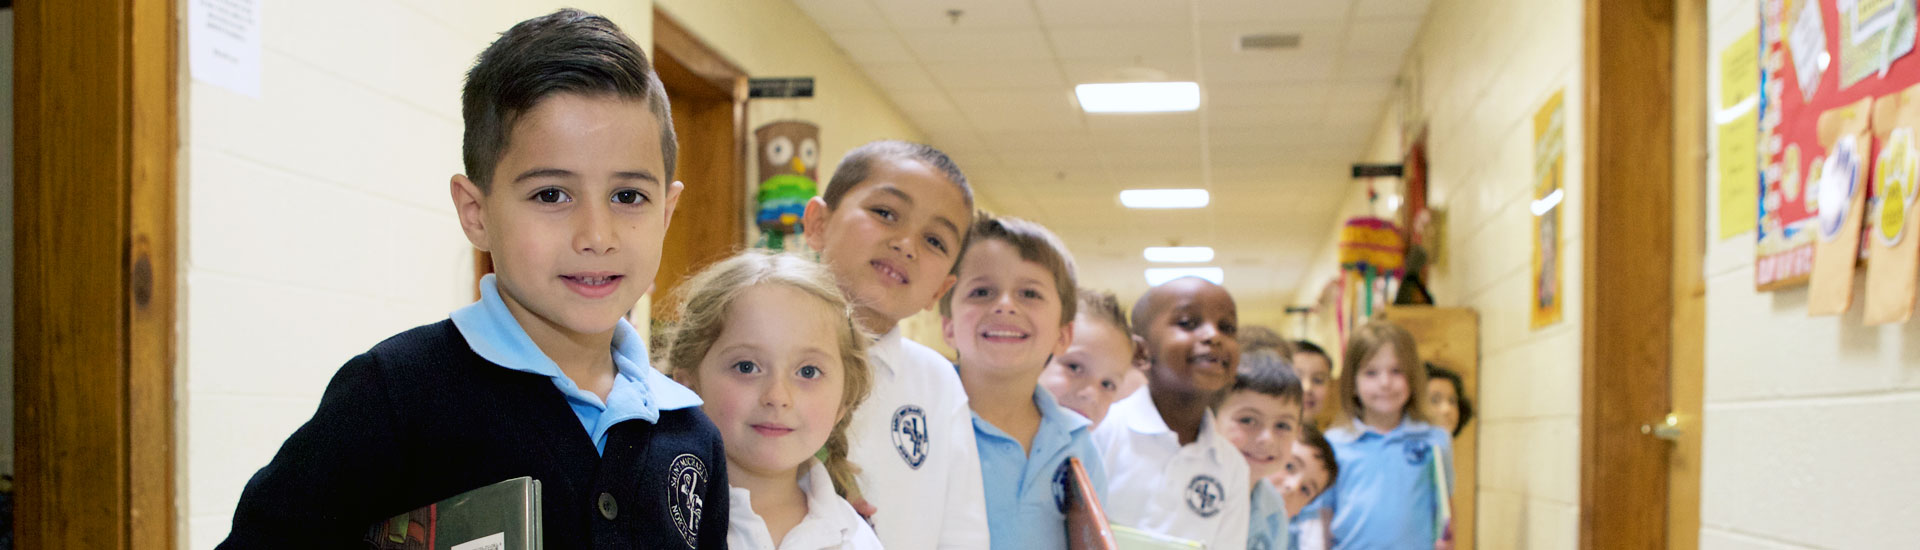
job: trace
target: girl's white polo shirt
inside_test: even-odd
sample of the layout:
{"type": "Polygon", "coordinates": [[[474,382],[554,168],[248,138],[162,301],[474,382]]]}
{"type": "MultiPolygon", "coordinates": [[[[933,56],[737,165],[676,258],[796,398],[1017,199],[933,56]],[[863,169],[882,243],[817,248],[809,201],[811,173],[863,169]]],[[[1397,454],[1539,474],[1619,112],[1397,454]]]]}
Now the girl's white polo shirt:
{"type": "Polygon", "coordinates": [[[1102,504],[1111,522],[1165,535],[1204,542],[1208,548],[1229,549],[1246,548],[1250,514],[1249,471],[1243,455],[1214,428],[1212,412],[1205,413],[1197,439],[1184,447],[1153,405],[1149,391],[1140,391],[1111,405],[1108,415],[1092,434],[1093,443],[1105,463],[1108,474],[1108,499],[1102,504]]]}
{"type": "Polygon", "coordinates": [[[798,481],[800,488],[805,495],[808,511],[799,524],[789,530],[779,545],[774,545],[764,519],[752,510],[750,491],[736,487],[730,488],[730,514],[727,539],[729,548],[739,550],[821,550],[834,549],[857,550],[881,550],[880,542],[872,529],[847,502],[836,494],[831,479],[823,464],[816,460],[809,460],[798,481]]]}
{"type": "Polygon", "coordinates": [[[850,428],[850,458],[860,468],[859,483],[863,497],[877,509],[872,523],[885,547],[903,549],[988,549],[989,535],[979,458],[968,400],[953,365],[935,351],[904,338],[897,327],[878,339],[868,350],[874,383],[870,395],[855,412],[850,428]]]}

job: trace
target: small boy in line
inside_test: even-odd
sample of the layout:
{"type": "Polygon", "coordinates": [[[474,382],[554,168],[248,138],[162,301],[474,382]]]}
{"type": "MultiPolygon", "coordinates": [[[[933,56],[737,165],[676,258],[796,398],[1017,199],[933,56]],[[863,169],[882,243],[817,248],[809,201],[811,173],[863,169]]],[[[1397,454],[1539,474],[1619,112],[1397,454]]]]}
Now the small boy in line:
{"type": "Polygon", "coordinates": [[[992,218],[984,215],[973,225],[969,244],[955,271],[959,281],[941,302],[943,337],[957,351],[959,374],[970,401],[983,478],[992,548],[1000,550],[1067,548],[1066,500],[1069,458],[1079,458],[1093,482],[1095,498],[1105,494],[1105,471],[1089,440],[1090,420],[1059,405],[1052,394],[1038,383],[1051,358],[1064,352],[1075,338],[1076,280],[1072,258],[1057,237],[1038,224],[1014,218],[992,218]]]}
{"type": "Polygon", "coordinates": [[[1040,379],[1040,384],[1051,392],[1060,405],[1084,416],[1096,426],[1103,420],[1111,404],[1120,397],[1121,387],[1130,373],[1138,373],[1133,361],[1136,349],[1126,317],[1113,294],[1105,290],[1078,289],[1079,302],[1072,326],[1073,339],[1065,354],[1056,354],[1048,364],[1040,379]]]}
{"type": "Polygon", "coordinates": [[[465,174],[452,176],[449,189],[462,229],[476,249],[491,252],[496,272],[481,279],[481,300],[452,313],[450,319],[402,332],[349,361],[336,373],[312,419],[288,438],[276,456],[247,483],[222,548],[363,548],[375,522],[502,480],[529,475],[541,483],[544,548],[717,548],[726,545],[729,487],[721,438],[694,393],[651,368],[644,339],[623,318],[655,280],[664,237],[684,184],[673,180],[676,149],[666,94],[642,50],[614,24],[599,16],[569,9],[517,23],[479,55],[462,90],[465,174]]]}
{"type": "Polygon", "coordinates": [[[1209,408],[1234,381],[1239,356],[1237,308],[1225,288],[1200,278],[1179,278],[1152,288],[1135,303],[1132,312],[1135,333],[1143,338],[1150,359],[1147,388],[1115,403],[1092,437],[1109,473],[1106,509],[1110,521],[1154,533],[1202,542],[1212,549],[1245,548],[1250,512],[1246,489],[1251,483],[1247,464],[1233,444],[1220,434],[1209,408]]]}
{"type": "Polygon", "coordinates": [[[1215,411],[1221,431],[1247,461],[1252,482],[1250,489],[1250,518],[1247,549],[1252,550],[1286,550],[1288,519],[1281,495],[1267,478],[1283,472],[1283,464],[1291,459],[1301,420],[1301,383],[1281,355],[1270,349],[1244,353],[1233,384],[1215,411]]]}
{"type": "Polygon", "coordinates": [[[874,384],[867,400],[855,411],[850,429],[850,460],[861,468],[858,486],[867,490],[864,495],[847,495],[847,499],[869,516],[885,548],[984,549],[990,544],[979,458],[967,395],[951,363],[932,349],[902,337],[898,322],[933,305],[956,282],[952,272],[967,242],[967,231],[973,217],[972,192],[964,175],[949,156],[929,146],[898,141],[879,141],[856,148],[842,159],[821,195],[810,200],[804,209],[805,238],[855,305],[855,321],[878,338],[868,350],[874,384]]]}
{"type": "Polygon", "coordinates": [[[1302,430],[1301,438],[1294,446],[1293,452],[1282,473],[1283,479],[1279,487],[1289,517],[1288,528],[1289,547],[1295,550],[1325,550],[1330,547],[1331,510],[1323,506],[1309,509],[1309,505],[1337,481],[1339,472],[1332,445],[1320,430],[1309,425],[1302,430]]]}

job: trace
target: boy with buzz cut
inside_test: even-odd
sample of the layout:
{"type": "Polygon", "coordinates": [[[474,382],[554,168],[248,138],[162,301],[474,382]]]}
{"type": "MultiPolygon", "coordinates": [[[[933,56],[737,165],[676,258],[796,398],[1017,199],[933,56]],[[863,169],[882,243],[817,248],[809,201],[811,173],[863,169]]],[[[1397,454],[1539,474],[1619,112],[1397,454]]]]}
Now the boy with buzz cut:
{"type": "Polygon", "coordinates": [[[465,175],[454,175],[449,188],[463,230],[476,249],[491,252],[496,273],[481,279],[481,299],[440,322],[405,331],[347,362],[335,375],[312,419],[289,437],[274,459],[248,481],[223,548],[364,548],[374,523],[473,489],[525,475],[540,481],[544,548],[716,548],[725,546],[729,500],[724,451],[717,430],[701,411],[699,397],[651,368],[644,339],[623,318],[655,278],[665,233],[683,185],[673,180],[675,144],[665,92],[640,47],[605,18],[574,10],[564,10],[518,23],[480,54],[463,89],[465,175]]]}
{"type": "Polygon", "coordinates": [[[898,141],[879,141],[849,151],[831,176],[822,196],[811,199],[804,209],[805,239],[856,306],[856,322],[879,338],[869,349],[873,380],[872,392],[852,419],[850,459],[861,468],[858,485],[868,492],[846,497],[871,518],[883,547],[910,549],[987,549],[989,540],[979,457],[966,393],[951,363],[928,347],[905,339],[896,326],[903,319],[929,307],[955,283],[952,271],[966,244],[968,225],[973,218],[972,192],[963,173],[946,154],[927,146],[898,141]]]}
{"type": "Polygon", "coordinates": [[[1092,483],[1095,499],[1105,495],[1105,470],[1089,440],[1090,420],[1063,407],[1039,381],[1051,357],[1065,352],[1074,338],[1077,287],[1072,257],[1056,236],[1038,224],[1015,218],[982,217],[972,226],[970,242],[955,271],[959,281],[940,302],[943,337],[957,351],[959,375],[970,401],[983,477],[992,549],[999,550],[1069,548],[1066,508],[1070,459],[1079,458],[1092,483]]]}
{"type": "Polygon", "coordinates": [[[1132,312],[1133,330],[1142,337],[1150,360],[1147,388],[1111,405],[1107,418],[1091,435],[1108,472],[1108,498],[1105,511],[1112,522],[1163,535],[1203,542],[1208,548],[1235,549],[1247,546],[1250,474],[1246,460],[1216,426],[1208,405],[1217,403],[1235,378],[1239,355],[1237,309],[1226,289],[1203,279],[1187,277],[1153,287],[1136,302],[1132,312]]]}

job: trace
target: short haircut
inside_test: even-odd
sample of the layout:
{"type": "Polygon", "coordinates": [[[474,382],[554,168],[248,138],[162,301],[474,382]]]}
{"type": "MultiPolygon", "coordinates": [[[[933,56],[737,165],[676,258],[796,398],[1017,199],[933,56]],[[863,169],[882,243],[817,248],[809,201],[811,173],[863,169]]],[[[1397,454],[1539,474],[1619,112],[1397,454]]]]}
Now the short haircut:
{"type": "Polygon", "coordinates": [[[1339,468],[1334,449],[1321,430],[1315,427],[1310,422],[1304,424],[1301,433],[1301,442],[1312,448],[1316,453],[1320,455],[1320,459],[1328,473],[1327,485],[1321,489],[1323,493],[1332,487],[1338,479],[1339,468]]]}
{"type": "Polygon", "coordinates": [[[462,93],[463,159],[467,175],[483,193],[489,192],[496,166],[509,145],[510,134],[519,117],[553,94],[568,93],[643,101],[659,123],[666,182],[674,180],[677,146],[667,95],[642,48],[607,18],[570,8],[517,23],[484,50],[468,73],[462,93]]]}
{"type": "Polygon", "coordinates": [[[1303,402],[1304,389],[1300,379],[1290,363],[1273,350],[1257,350],[1242,353],[1235,375],[1235,379],[1227,393],[1248,391],[1298,403],[1303,402]]]}
{"type": "Polygon", "coordinates": [[[1282,338],[1278,332],[1271,328],[1263,325],[1247,325],[1239,328],[1236,336],[1242,347],[1243,352],[1266,350],[1274,351],[1283,357],[1290,358],[1294,350],[1288,341],[1282,338]]]}
{"type": "Polygon", "coordinates": [[[1323,348],[1308,340],[1300,339],[1292,342],[1293,350],[1293,354],[1308,353],[1318,355],[1327,360],[1331,364],[1331,358],[1323,348]]]}
{"type": "MultiPolygon", "coordinates": [[[[1345,417],[1334,425],[1344,425],[1347,421],[1363,419],[1364,406],[1358,393],[1357,384],[1362,366],[1372,359],[1380,349],[1393,347],[1409,390],[1423,392],[1426,384],[1426,372],[1418,355],[1413,336],[1403,328],[1387,320],[1375,320],[1359,328],[1351,335],[1343,358],[1338,385],[1339,407],[1336,411],[1345,417]]],[[[1415,398],[1416,393],[1410,392],[1407,401],[1402,408],[1403,414],[1413,420],[1424,423],[1432,423],[1425,398],[1415,398]]]]}
{"type": "Polygon", "coordinates": [[[837,209],[844,198],[855,188],[870,177],[875,162],[885,160],[907,159],[921,162],[942,173],[961,192],[968,210],[972,211],[974,207],[974,195],[967,178],[950,156],[939,150],[928,145],[896,140],[883,140],[865,144],[850,151],[840,161],[821,196],[828,209],[837,209]]]}
{"type": "Polygon", "coordinates": [[[1080,288],[1076,291],[1079,297],[1078,314],[1087,316],[1089,319],[1112,326],[1128,339],[1130,349],[1135,347],[1130,326],[1116,296],[1108,290],[1080,288]]]}
{"type": "MultiPolygon", "coordinates": [[[[968,247],[955,262],[952,272],[957,276],[967,254],[977,250],[977,243],[989,240],[1004,242],[1016,249],[1021,259],[1038,264],[1051,274],[1061,306],[1061,326],[1072,322],[1077,312],[1077,281],[1073,259],[1065,246],[1056,235],[1039,224],[1018,218],[996,217],[986,213],[979,213],[969,231],[970,239],[978,241],[968,247]]],[[[952,301],[960,284],[949,289],[939,302],[939,313],[944,317],[952,317],[952,301]]]]}
{"type": "Polygon", "coordinates": [[[854,323],[854,309],[825,266],[793,253],[779,254],[758,250],[743,252],[708,266],[677,288],[679,320],[666,329],[665,372],[697,391],[701,384],[697,369],[722,333],[736,301],[749,289],[761,285],[781,286],[808,294],[844,316],[833,321],[845,384],[840,404],[842,412],[822,450],[823,464],[841,496],[858,495],[857,468],[849,459],[850,445],[848,430],[854,413],[873,388],[867,350],[872,337],[854,323]]]}
{"type": "Polygon", "coordinates": [[[1429,362],[1425,364],[1430,384],[1434,380],[1446,380],[1451,383],[1456,394],[1458,413],[1459,419],[1451,434],[1457,438],[1473,417],[1473,407],[1462,378],[1457,372],[1429,362]]]}

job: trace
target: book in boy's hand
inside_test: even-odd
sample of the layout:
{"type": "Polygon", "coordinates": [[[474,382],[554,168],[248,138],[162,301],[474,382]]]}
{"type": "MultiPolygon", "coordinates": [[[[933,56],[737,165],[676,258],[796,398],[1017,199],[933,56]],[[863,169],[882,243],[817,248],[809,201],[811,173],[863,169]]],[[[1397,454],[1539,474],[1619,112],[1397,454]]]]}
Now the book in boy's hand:
{"type": "Polygon", "coordinates": [[[1200,542],[1154,533],[1143,531],[1120,525],[1112,525],[1112,531],[1119,550],[1203,550],[1207,547],[1200,542]]]}
{"type": "Polygon", "coordinates": [[[1066,518],[1069,550],[1113,550],[1118,547],[1110,526],[1091,483],[1090,477],[1078,457],[1069,457],[1066,466],[1065,478],[1066,518]]]}
{"type": "Polygon", "coordinates": [[[538,550],[542,548],[540,482],[530,477],[521,477],[478,488],[402,514],[371,527],[367,537],[368,548],[381,550],[538,550]]]}

